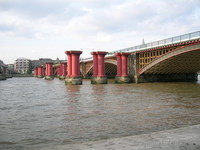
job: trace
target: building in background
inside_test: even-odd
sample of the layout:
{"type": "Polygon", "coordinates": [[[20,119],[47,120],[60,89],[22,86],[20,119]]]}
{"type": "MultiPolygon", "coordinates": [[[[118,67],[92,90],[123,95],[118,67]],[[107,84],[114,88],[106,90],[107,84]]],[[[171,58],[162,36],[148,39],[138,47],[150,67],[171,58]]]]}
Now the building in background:
{"type": "Polygon", "coordinates": [[[19,73],[24,74],[29,70],[31,69],[31,60],[30,59],[22,58],[17,58],[19,59],[15,60],[14,67],[14,71],[18,72],[19,73]]]}

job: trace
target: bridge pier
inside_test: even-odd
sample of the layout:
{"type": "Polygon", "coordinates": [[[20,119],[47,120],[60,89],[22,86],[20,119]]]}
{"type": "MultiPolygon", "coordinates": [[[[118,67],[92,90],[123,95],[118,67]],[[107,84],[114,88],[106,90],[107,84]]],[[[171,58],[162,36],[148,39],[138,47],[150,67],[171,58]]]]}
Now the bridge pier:
{"type": "Polygon", "coordinates": [[[115,53],[115,55],[117,58],[117,74],[115,78],[115,83],[130,83],[130,78],[127,73],[127,63],[128,65],[127,57],[131,54],[129,53],[115,53]]]}
{"type": "Polygon", "coordinates": [[[65,80],[65,84],[68,85],[81,85],[82,83],[82,77],[80,75],[80,58],[79,58],[82,52],[83,51],[66,51],[65,53],[67,54],[68,60],[67,67],[68,73],[65,80]]]}
{"type": "Polygon", "coordinates": [[[93,56],[93,75],[91,79],[91,84],[107,84],[107,78],[105,74],[105,54],[106,56],[107,52],[91,52],[91,53],[93,56]]]}
{"type": "Polygon", "coordinates": [[[54,79],[53,72],[53,63],[52,62],[48,62],[47,64],[46,62],[46,71],[45,75],[46,73],[45,78],[47,80],[53,80],[54,79]]]}
{"type": "Polygon", "coordinates": [[[38,72],[37,77],[39,78],[43,78],[44,76],[44,70],[42,66],[38,66],[38,70],[37,68],[38,72]]]}
{"type": "Polygon", "coordinates": [[[66,76],[67,62],[61,62],[60,67],[60,71],[61,71],[59,79],[62,80],[64,80],[66,76]]]}

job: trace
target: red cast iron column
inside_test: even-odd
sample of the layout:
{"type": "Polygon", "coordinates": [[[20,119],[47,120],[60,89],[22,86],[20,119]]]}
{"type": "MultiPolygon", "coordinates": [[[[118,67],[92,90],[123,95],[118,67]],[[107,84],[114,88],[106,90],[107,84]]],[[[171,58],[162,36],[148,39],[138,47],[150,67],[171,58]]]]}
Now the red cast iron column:
{"type": "Polygon", "coordinates": [[[98,73],[98,56],[96,52],[91,52],[91,53],[93,56],[93,77],[97,77],[98,73]]]}
{"type": "Polygon", "coordinates": [[[122,57],[121,55],[122,65],[122,72],[121,76],[124,77],[128,76],[127,71],[127,58],[129,54],[130,56],[130,53],[121,53],[122,57]]]}
{"type": "Polygon", "coordinates": [[[108,52],[97,52],[98,56],[98,72],[97,76],[100,77],[105,77],[105,58],[104,58],[107,53],[108,52]]]}
{"type": "Polygon", "coordinates": [[[122,72],[122,60],[121,55],[122,54],[118,53],[113,54],[117,57],[117,75],[115,76],[121,76],[122,72]]]}
{"type": "Polygon", "coordinates": [[[38,73],[37,66],[34,70],[34,76],[37,77],[38,73]]]}
{"type": "Polygon", "coordinates": [[[72,56],[70,52],[71,51],[66,51],[65,54],[67,54],[68,59],[67,64],[67,77],[71,77],[72,69],[72,56]]]}
{"type": "Polygon", "coordinates": [[[81,53],[83,52],[81,51],[71,51],[72,59],[72,72],[71,77],[80,77],[80,62],[79,58],[81,53]]]}
{"type": "Polygon", "coordinates": [[[62,62],[61,64],[62,68],[62,76],[66,76],[67,63],[66,62],[62,62]]]}
{"type": "Polygon", "coordinates": [[[42,67],[40,66],[38,66],[38,77],[42,77],[42,67]]]}

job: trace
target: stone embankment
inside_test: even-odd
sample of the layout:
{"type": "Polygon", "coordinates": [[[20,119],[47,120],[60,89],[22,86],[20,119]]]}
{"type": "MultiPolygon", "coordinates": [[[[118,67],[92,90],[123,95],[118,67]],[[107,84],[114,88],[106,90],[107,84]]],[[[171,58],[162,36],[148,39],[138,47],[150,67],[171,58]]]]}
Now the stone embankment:
{"type": "Polygon", "coordinates": [[[148,134],[146,134],[131,136],[119,138],[110,139],[98,141],[89,142],[77,144],[71,144],[63,146],[58,146],[39,149],[42,150],[162,150],[200,150],[200,125],[195,125],[190,127],[180,128],[156,132],[148,134]]]}

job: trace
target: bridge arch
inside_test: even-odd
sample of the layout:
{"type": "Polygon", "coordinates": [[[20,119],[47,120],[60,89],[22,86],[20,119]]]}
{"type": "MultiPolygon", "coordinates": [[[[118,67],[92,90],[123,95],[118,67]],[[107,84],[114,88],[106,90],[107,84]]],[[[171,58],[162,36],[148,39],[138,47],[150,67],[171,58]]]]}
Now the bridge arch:
{"type": "Polygon", "coordinates": [[[140,75],[147,74],[170,74],[193,73],[198,73],[196,72],[200,71],[200,43],[195,44],[186,46],[183,46],[167,53],[167,54],[161,56],[139,70],[138,74],[140,75]]]}
{"type": "MultiPolygon", "coordinates": [[[[112,78],[116,76],[117,72],[117,61],[116,60],[108,59],[109,60],[105,60],[105,70],[106,76],[112,78]]],[[[93,74],[93,63],[86,72],[86,76],[91,77],[93,74]]]]}

